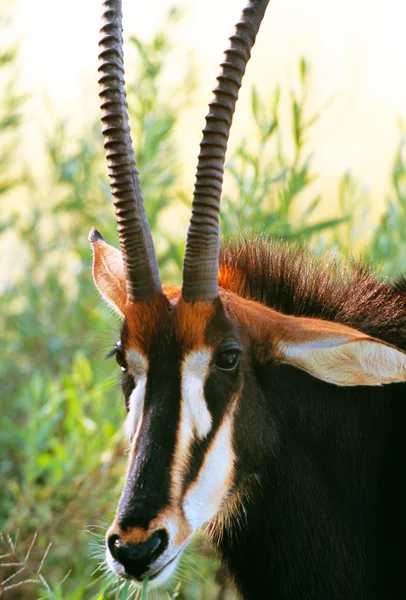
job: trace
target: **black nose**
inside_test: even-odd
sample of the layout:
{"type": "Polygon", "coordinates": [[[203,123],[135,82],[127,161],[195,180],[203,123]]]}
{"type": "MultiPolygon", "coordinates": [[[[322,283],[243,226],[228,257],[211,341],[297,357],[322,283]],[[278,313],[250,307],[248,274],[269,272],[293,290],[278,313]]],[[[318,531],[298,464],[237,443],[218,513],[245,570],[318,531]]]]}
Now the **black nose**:
{"type": "Polygon", "coordinates": [[[140,579],[148,570],[150,566],[164,551],[167,546],[168,540],[168,536],[165,530],[160,530],[155,532],[145,541],[135,544],[123,543],[117,534],[111,535],[108,539],[108,546],[111,554],[124,568],[127,574],[135,578],[140,579]]]}

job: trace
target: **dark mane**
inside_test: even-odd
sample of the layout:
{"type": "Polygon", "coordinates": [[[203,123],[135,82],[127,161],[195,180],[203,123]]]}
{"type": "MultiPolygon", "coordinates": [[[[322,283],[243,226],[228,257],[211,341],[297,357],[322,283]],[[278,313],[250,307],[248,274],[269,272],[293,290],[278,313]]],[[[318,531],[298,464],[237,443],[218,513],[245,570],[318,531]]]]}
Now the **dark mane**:
{"type": "Polygon", "coordinates": [[[344,264],[331,254],[318,256],[296,245],[289,245],[259,237],[254,239],[244,238],[223,243],[220,255],[220,283],[229,290],[234,291],[244,297],[256,300],[286,314],[318,318],[338,322],[353,327],[370,335],[391,343],[399,348],[406,349],[406,279],[401,280],[394,284],[381,280],[367,267],[359,263],[344,264]]]}

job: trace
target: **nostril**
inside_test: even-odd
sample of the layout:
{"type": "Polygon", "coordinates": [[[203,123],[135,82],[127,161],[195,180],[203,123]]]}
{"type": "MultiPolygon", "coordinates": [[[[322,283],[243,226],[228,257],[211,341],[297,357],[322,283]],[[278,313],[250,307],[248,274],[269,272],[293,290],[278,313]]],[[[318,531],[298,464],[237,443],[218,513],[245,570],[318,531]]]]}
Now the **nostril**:
{"type": "Polygon", "coordinates": [[[146,541],[140,544],[130,545],[126,548],[125,552],[130,560],[136,561],[148,559],[153,553],[157,550],[161,543],[161,539],[157,533],[155,533],[146,541]]]}
{"type": "Polygon", "coordinates": [[[134,544],[123,543],[117,534],[111,535],[108,539],[108,546],[113,558],[123,565],[127,573],[137,578],[141,577],[148,569],[150,564],[165,550],[168,544],[168,533],[164,530],[160,530],[155,532],[146,540],[142,542],[134,544]]]}

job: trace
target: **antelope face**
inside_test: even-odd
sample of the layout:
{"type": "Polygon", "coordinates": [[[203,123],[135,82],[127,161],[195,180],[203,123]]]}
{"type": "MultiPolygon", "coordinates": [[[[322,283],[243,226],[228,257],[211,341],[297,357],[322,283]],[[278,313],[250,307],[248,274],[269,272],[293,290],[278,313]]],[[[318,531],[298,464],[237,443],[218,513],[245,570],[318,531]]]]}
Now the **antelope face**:
{"type": "Polygon", "coordinates": [[[242,387],[242,381],[247,359],[239,330],[225,313],[221,300],[185,302],[177,289],[164,288],[165,292],[146,302],[131,302],[127,299],[124,267],[120,252],[105,243],[101,237],[93,233],[92,243],[94,251],[94,277],[101,294],[124,317],[120,339],[113,350],[122,372],[122,385],[127,411],[125,429],[130,442],[127,477],[114,521],[107,534],[107,562],[114,572],[139,582],[146,577],[157,585],[171,575],[183,549],[198,529],[220,512],[233,485],[234,453],[232,439],[234,415],[242,387]]]}
{"type": "Polygon", "coordinates": [[[231,520],[237,521],[242,509],[238,502],[249,496],[264,445],[262,436],[277,443],[277,432],[273,421],[264,422],[262,407],[267,401],[256,374],[265,363],[272,378],[272,363],[276,361],[288,363],[307,371],[317,378],[339,385],[375,385],[404,380],[406,376],[406,356],[393,347],[340,324],[287,316],[224,289],[213,301],[185,302],[179,288],[166,288],[147,302],[131,302],[127,298],[125,272],[121,253],[104,242],[94,231],[91,239],[94,252],[94,278],[101,294],[124,317],[120,339],[113,350],[122,372],[122,385],[127,411],[125,429],[130,442],[127,477],[114,521],[107,534],[107,561],[114,573],[140,582],[147,577],[157,586],[171,575],[184,548],[199,528],[210,521],[222,527],[231,520]]]}
{"type": "Polygon", "coordinates": [[[225,315],[221,302],[187,304],[181,300],[171,302],[163,296],[146,307],[130,312],[123,323],[120,341],[115,348],[117,360],[122,370],[122,386],[128,413],[125,428],[130,441],[130,449],[127,477],[114,522],[107,533],[107,562],[116,573],[139,581],[146,577],[158,584],[167,578],[175,568],[182,550],[197,530],[220,511],[233,485],[234,450],[232,444],[233,417],[240,392],[244,365],[243,345],[235,326],[225,315]]]}

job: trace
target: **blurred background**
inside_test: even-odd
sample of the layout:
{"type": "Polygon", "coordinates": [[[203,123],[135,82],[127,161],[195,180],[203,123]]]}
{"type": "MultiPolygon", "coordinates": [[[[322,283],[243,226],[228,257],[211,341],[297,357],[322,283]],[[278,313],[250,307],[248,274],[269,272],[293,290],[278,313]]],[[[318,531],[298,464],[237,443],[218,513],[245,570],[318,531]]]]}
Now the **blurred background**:
{"type": "MultiPolygon", "coordinates": [[[[103,358],[117,341],[120,324],[99,299],[91,279],[91,257],[86,235],[94,224],[110,243],[117,245],[116,227],[102,151],[97,90],[97,52],[100,0],[0,0],[0,333],[1,337],[0,396],[0,597],[17,599],[48,598],[55,600],[127,598],[133,593],[103,573],[103,534],[114,512],[123,480],[126,458],[121,425],[125,415],[116,364],[103,358]]],[[[272,0],[252,55],[238,105],[229,146],[221,215],[223,236],[247,231],[310,245],[314,253],[333,252],[344,261],[360,256],[383,277],[396,277],[406,269],[406,87],[404,74],[406,5],[399,0],[342,0],[339,4],[317,0],[272,0]]],[[[123,0],[128,97],[135,149],[146,204],[164,281],[179,282],[200,134],[221,56],[245,0],[158,1],[145,5],[136,0],[123,0]]],[[[157,597],[194,600],[233,598],[207,542],[202,536],[185,556],[176,581],[157,597]]]]}

